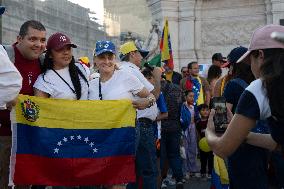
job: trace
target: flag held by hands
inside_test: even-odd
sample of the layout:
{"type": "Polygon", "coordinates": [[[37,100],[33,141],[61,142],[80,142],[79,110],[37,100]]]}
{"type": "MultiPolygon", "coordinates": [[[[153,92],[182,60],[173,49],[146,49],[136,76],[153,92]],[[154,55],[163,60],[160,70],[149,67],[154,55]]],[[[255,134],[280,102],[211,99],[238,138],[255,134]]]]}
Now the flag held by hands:
{"type": "Polygon", "coordinates": [[[78,101],[55,99],[46,99],[35,97],[20,95],[18,103],[13,111],[12,124],[13,138],[10,173],[10,184],[21,185],[31,185],[71,186],[98,185],[105,184],[109,185],[126,183],[135,181],[134,150],[135,152],[135,119],[136,113],[132,106],[130,101],[78,101]]]}

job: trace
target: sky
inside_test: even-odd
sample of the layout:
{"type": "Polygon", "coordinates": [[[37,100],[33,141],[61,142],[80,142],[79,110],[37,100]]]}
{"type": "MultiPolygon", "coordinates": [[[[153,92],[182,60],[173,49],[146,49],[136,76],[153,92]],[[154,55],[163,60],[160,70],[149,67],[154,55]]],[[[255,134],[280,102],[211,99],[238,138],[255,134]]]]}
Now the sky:
{"type": "Polygon", "coordinates": [[[97,13],[96,14],[95,17],[99,18],[98,19],[97,23],[98,21],[101,24],[103,24],[104,9],[103,0],[67,0],[76,4],[78,4],[83,7],[88,8],[92,11],[97,13]]]}

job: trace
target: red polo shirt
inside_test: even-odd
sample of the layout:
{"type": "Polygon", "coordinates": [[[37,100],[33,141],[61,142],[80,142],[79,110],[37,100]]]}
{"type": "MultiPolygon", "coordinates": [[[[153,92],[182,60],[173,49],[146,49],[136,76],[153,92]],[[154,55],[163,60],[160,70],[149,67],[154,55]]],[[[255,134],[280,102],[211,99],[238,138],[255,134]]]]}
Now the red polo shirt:
{"type": "MultiPolygon", "coordinates": [[[[32,96],[34,95],[33,90],[33,86],[37,78],[40,74],[41,72],[39,59],[33,60],[29,60],[25,59],[17,48],[15,43],[13,45],[15,53],[15,64],[14,64],[19,71],[21,75],[23,78],[22,88],[19,94],[23,94],[32,96]]],[[[0,125],[1,123],[0,132],[0,136],[11,136],[11,126],[10,115],[10,111],[6,110],[0,110],[0,125]]]]}

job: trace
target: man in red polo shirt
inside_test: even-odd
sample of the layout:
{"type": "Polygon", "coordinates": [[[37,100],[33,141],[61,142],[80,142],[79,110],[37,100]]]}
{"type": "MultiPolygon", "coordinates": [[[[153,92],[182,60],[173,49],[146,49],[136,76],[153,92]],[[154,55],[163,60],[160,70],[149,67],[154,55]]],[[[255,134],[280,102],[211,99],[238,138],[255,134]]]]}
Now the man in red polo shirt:
{"type": "MultiPolygon", "coordinates": [[[[23,94],[33,96],[33,86],[39,74],[41,73],[39,56],[42,54],[45,49],[46,43],[46,30],[44,26],[38,21],[31,20],[26,22],[21,26],[19,34],[17,38],[17,42],[12,45],[14,52],[14,60],[10,60],[15,63],[14,64],[20,73],[23,79],[22,88],[19,94],[23,94]]],[[[0,110],[0,125],[1,123],[0,132],[0,189],[8,189],[9,159],[10,159],[11,143],[11,130],[10,111],[6,109],[4,110],[0,110]]],[[[23,187],[15,187],[18,188],[25,188],[23,187]]]]}

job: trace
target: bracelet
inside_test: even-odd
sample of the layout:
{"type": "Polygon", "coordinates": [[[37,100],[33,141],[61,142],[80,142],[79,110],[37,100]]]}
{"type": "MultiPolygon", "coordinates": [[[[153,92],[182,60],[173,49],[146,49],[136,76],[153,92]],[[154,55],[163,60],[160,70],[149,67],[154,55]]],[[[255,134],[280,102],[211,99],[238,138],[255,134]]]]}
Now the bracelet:
{"type": "Polygon", "coordinates": [[[155,98],[149,95],[147,98],[149,102],[149,104],[148,108],[154,105],[155,101],[155,98]]]}

